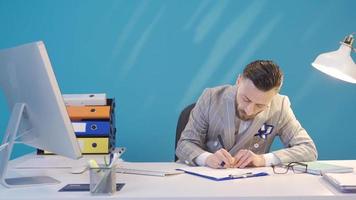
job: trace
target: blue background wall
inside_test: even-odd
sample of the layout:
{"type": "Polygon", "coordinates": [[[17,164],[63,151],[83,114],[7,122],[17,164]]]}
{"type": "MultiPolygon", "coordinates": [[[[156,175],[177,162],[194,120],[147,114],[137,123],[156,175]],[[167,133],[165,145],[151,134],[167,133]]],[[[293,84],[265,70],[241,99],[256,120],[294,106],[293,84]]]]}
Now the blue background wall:
{"type": "MultiPolygon", "coordinates": [[[[117,100],[117,109],[118,145],[125,146],[129,149],[123,158],[130,161],[173,161],[176,123],[180,110],[186,105],[197,100],[204,88],[224,84],[233,84],[237,76],[247,63],[255,59],[273,59],[283,68],[285,75],[284,86],[281,93],[289,95],[296,115],[315,141],[319,151],[319,159],[356,159],[356,132],[354,126],[356,119],[356,86],[326,76],[312,68],[310,64],[319,53],[337,49],[341,40],[348,34],[356,31],[356,0],[323,0],[317,1],[301,0],[289,1],[275,0],[267,1],[259,0],[251,1],[179,0],[173,1],[147,0],[105,1],[81,0],[39,1],[0,0],[0,49],[43,39],[47,47],[57,79],[63,93],[106,93],[117,100]]],[[[9,114],[3,93],[0,93],[0,131],[4,133],[9,114]]],[[[32,150],[23,146],[16,146],[15,157],[32,150]]],[[[274,148],[280,147],[277,141],[274,148]]]]}

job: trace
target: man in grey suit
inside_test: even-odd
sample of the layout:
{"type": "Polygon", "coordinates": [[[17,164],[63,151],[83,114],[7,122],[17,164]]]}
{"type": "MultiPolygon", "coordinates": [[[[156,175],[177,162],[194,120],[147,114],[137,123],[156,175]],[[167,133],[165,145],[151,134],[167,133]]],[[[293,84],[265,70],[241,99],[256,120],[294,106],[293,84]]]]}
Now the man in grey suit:
{"type": "Polygon", "coordinates": [[[239,75],[235,85],[227,85],[205,89],[191,112],[188,122],[177,145],[176,154],[180,161],[190,165],[194,165],[207,166],[213,168],[227,168],[234,167],[243,168],[247,166],[256,166],[254,167],[277,165],[281,163],[308,161],[312,161],[317,159],[317,151],[313,141],[294,115],[288,97],[278,94],[283,82],[283,74],[277,64],[269,60],[257,60],[247,65],[244,70],[242,75],[239,75]],[[279,136],[285,148],[269,153],[270,148],[275,136],[279,136]]]}

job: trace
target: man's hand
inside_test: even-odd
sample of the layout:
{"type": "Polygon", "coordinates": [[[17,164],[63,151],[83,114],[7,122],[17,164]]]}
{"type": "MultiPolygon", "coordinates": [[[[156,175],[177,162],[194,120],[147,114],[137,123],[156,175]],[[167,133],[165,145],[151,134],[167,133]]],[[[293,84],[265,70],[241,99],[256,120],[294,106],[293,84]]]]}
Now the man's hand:
{"type": "Polygon", "coordinates": [[[241,168],[245,168],[246,166],[261,167],[265,166],[265,160],[263,156],[264,155],[260,155],[256,154],[251,151],[246,149],[242,149],[234,156],[235,160],[235,162],[233,165],[233,167],[241,168]]]}
{"type": "Polygon", "coordinates": [[[233,158],[232,155],[224,149],[221,149],[219,150],[207,157],[206,161],[206,165],[209,167],[214,168],[229,168],[233,166],[233,162],[234,164],[235,162],[234,156],[233,158]],[[222,164],[223,163],[225,164],[222,164]]]}

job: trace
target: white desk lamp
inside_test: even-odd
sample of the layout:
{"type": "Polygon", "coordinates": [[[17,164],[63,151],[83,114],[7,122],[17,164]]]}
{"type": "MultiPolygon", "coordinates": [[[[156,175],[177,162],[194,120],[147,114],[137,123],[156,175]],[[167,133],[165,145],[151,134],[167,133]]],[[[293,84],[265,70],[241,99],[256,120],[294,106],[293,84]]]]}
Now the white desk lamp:
{"type": "Polygon", "coordinates": [[[349,34],[351,35],[346,36],[343,42],[339,42],[342,44],[338,50],[325,53],[319,55],[314,61],[311,65],[322,72],[341,80],[352,83],[356,83],[356,65],[353,60],[351,56],[351,50],[356,51],[353,47],[354,37],[353,39],[353,34],[349,34]]]}

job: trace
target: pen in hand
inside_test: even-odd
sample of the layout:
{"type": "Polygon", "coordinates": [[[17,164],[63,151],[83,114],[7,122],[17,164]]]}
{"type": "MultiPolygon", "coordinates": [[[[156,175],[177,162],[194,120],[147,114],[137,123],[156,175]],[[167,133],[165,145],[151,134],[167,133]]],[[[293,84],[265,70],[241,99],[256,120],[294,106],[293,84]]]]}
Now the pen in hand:
{"type": "Polygon", "coordinates": [[[225,146],[223,141],[221,135],[218,135],[217,137],[220,144],[223,149],[225,149],[225,146]]]}
{"type": "Polygon", "coordinates": [[[230,174],[229,177],[232,178],[245,178],[249,177],[254,176],[252,172],[245,172],[247,173],[237,174],[230,174]]]}
{"type": "MultiPolygon", "coordinates": [[[[221,136],[222,135],[218,135],[217,137],[222,149],[225,149],[226,151],[225,146],[223,140],[221,136]]],[[[227,159],[230,160],[230,164],[231,166],[234,162],[234,158],[230,156],[231,157],[227,159]]],[[[221,167],[224,167],[226,164],[223,160],[220,164],[221,167]]]]}
{"type": "MultiPolygon", "coordinates": [[[[221,148],[225,149],[223,141],[221,135],[218,135],[217,137],[219,142],[221,146],[221,148]]],[[[220,163],[221,168],[222,167],[224,167],[226,163],[223,161],[220,163]]]]}

